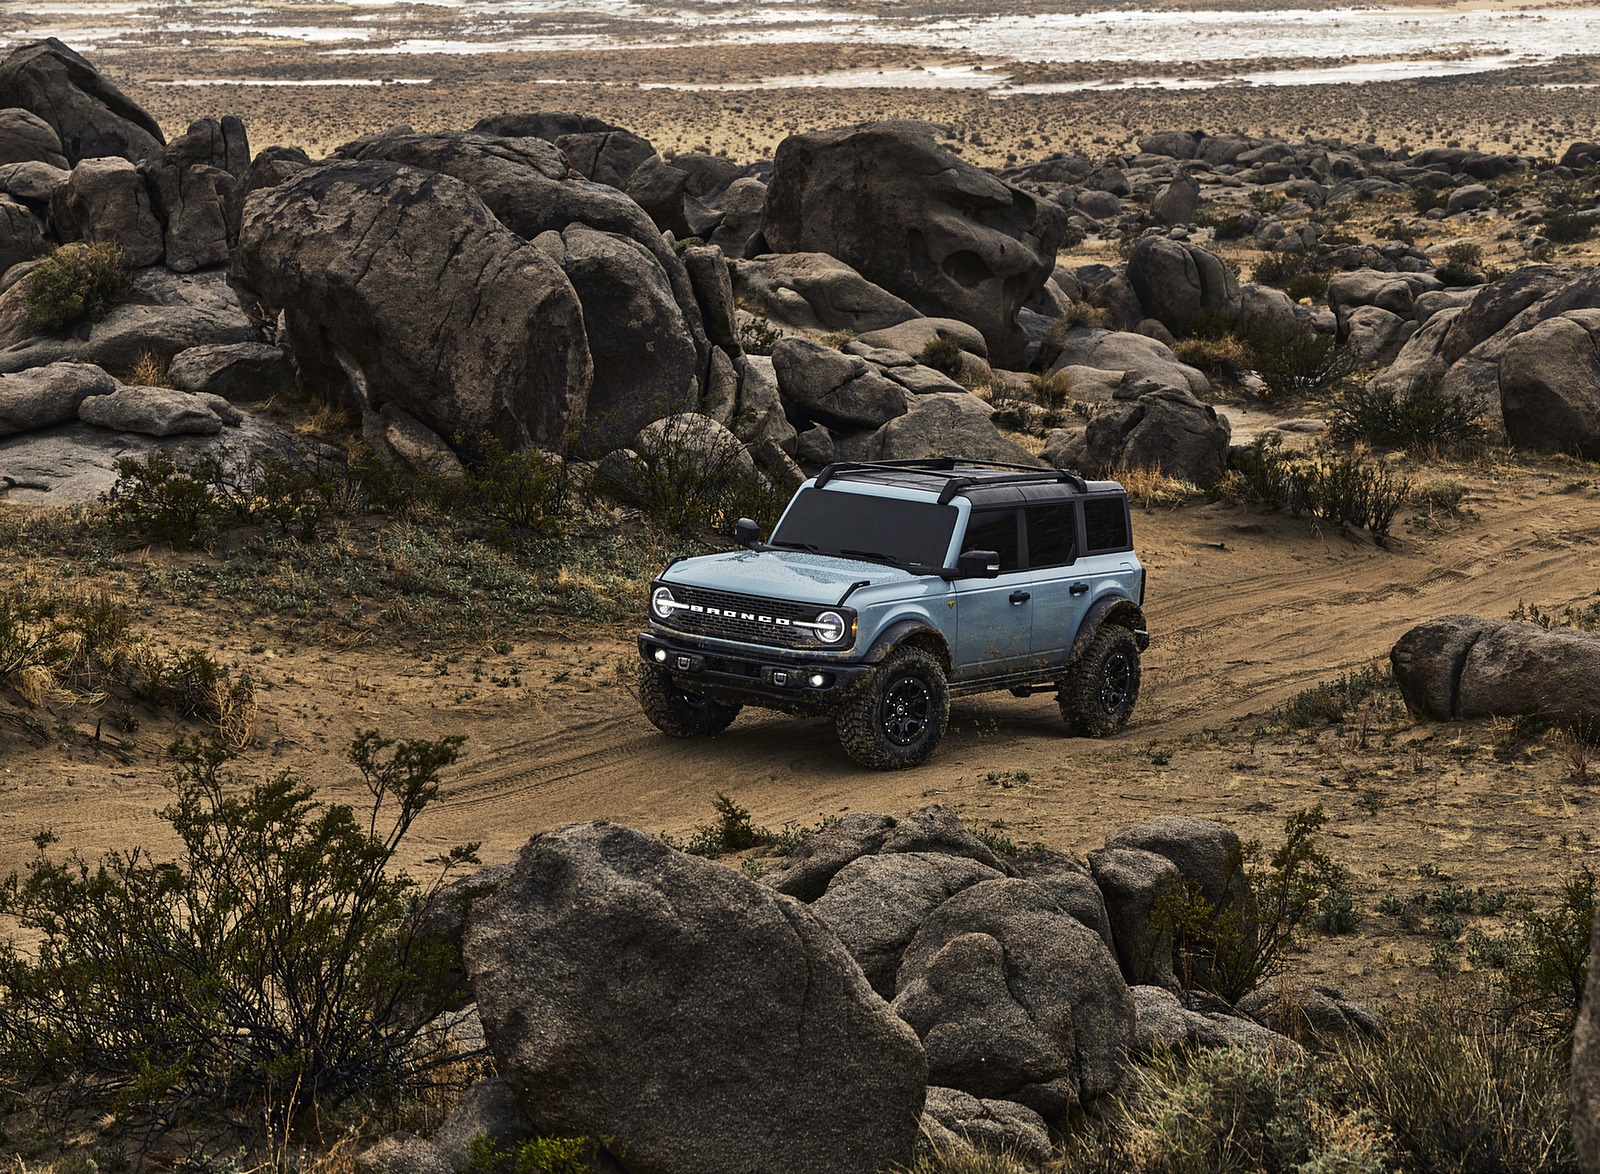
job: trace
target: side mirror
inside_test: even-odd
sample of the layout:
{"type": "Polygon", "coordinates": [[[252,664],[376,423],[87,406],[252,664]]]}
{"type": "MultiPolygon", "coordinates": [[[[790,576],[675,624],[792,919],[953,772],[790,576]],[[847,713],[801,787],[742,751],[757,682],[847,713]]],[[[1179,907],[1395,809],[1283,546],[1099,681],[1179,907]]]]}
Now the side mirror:
{"type": "Polygon", "coordinates": [[[737,543],[745,548],[754,550],[760,543],[760,533],[756,522],[749,518],[740,518],[735,525],[734,537],[737,543]]]}
{"type": "Polygon", "coordinates": [[[956,570],[960,578],[996,578],[1000,572],[1000,555],[994,551],[970,550],[961,552],[958,557],[956,570]]]}

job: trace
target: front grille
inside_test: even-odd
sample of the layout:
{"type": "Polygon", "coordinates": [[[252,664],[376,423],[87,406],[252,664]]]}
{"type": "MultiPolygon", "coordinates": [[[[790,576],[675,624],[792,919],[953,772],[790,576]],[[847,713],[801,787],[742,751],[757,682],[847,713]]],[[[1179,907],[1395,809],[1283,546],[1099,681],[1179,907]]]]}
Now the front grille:
{"type": "Polygon", "coordinates": [[[814,605],[742,595],[724,591],[671,584],[672,595],[681,603],[708,610],[703,611],[677,610],[663,626],[694,634],[746,643],[799,649],[824,647],[809,630],[790,626],[779,621],[812,621],[821,609],[814,605]]]}

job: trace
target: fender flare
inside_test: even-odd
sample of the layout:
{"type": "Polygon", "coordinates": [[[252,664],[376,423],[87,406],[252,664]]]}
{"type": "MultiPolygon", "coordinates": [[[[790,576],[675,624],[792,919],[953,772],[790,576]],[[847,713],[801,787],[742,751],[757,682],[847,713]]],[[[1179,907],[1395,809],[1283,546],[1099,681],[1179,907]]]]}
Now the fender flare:
{"type": "Polygon", "coordinates": [[[890,623],[875,637],[861,658],[863,663],[880,663],[887,658],[891,651],[910,640],[929,648],[940,661],[947,675],[951,670],[952,658],[948,643],[943,633],[923,620],[910,617],[890,623]]]}
{"type": "Polygon", "coordinates": [[[1074,640],[1067,659],[1069,665],[1077,662],[1101,627],[1108,623],[1128,628],[1134,634],[1141,652],[1148,647],[1149,639],[1145,618],[1141,608],[1130,599],[1117,595],[1106,595],[1096,600],[1087,611],[1074,640]]]}

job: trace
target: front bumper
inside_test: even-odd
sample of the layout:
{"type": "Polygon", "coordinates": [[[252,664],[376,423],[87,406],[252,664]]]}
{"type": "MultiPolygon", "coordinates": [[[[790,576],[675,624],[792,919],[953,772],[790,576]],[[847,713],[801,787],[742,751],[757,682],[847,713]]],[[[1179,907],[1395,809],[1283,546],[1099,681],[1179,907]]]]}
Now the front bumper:
{"type": "Polygon", "coordinates": [[[640,656],[645,663],[668,671],[677,687],[722,703],[759,706],[799,714],[829,713],[837,708],[842,698],[872,670],[873,665],[788,659],[777,655],[734,655],[721,650],[712,651],[692,642],[667,637],[655,632],[642,632],[638,637],[640,656]]]}

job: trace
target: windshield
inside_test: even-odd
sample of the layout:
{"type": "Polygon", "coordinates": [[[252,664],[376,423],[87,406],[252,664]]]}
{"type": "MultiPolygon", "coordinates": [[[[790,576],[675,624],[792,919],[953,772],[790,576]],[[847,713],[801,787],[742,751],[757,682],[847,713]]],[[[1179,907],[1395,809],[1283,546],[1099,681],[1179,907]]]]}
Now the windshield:
{"type": "Polygon", "coordinates": [[[942,568],[957,519],[956,506],[923,501],[913,501],[846,492],[811,488],[800,491],[771,537],[771,545],[845,557],[879,561],[914,569],[942,568]]]}

